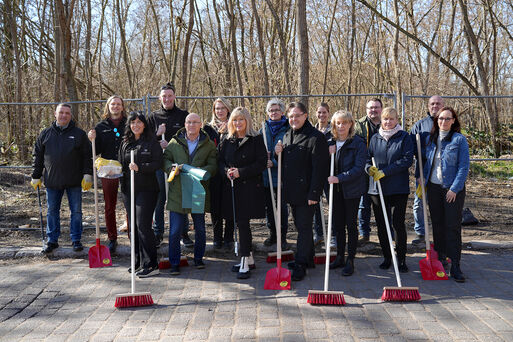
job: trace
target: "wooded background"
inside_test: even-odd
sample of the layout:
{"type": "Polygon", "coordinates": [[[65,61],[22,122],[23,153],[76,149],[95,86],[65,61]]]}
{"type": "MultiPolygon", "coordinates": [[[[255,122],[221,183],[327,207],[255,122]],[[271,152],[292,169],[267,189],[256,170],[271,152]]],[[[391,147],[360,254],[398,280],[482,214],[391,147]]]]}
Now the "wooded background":
{"type": "MultiPolygon", "coordinates": [[[[51,102],[105,99],[115,93],[127,98],[140,98],[149,94],[158,95],[160,86],[170,81],[176,85],[178,96],[393,93],[400,94],[481,95],[512,95],[513,2],[509,1],[475,0],[430,1],[398,0],[373,1],[357,0],[176,0],[3,0],[1,4],[0,64],[0,103],[51,102]]],[[[52,122],[54,106],[32,105],[28,106],[2,105],[0,144],[2,154],[23,161],[28,160],[34,140],[41,128],[52,122]]],[[[498,156],[502,150],[501,133],[505,126],[512,124],[513,99],[499,100],[480,98],[474,101],[452,101],[458,110],[474,121],[473,129],[488,133],[492,150],[498,156]]],[[[81,127],[88,129],[100,120],[103,104],[75,105],[74,112],[81,127]]],[[[364,108],[367,97],[329,98],[332,111],[343,108],[349,109],[359,117],[366,114],[364,108]]],[[[196,101],[179,101],[180,106],[199,113],[205,118],[210,118],[212,100],[196,101]]],[[[426,100],[408,104],[408,124],[426,114],[426,100]]],[[[249,106],[254,114],[262,115],[266,100],[241,100],[231,102],[249,106]]],[[[311,113],[320,99],[301,98],[310,104],[311,113]]]]}

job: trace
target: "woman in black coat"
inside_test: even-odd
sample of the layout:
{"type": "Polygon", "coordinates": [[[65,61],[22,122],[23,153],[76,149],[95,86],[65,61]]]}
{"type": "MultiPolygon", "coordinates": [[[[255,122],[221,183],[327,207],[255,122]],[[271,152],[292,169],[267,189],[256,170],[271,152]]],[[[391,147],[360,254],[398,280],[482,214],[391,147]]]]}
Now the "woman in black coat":
{"type": "Polygon", "coordinates": [[[156,205],[159,189],[155,171],[161,168],[163,160],[162,150],[154,135],[150,132],[145,116],[143,112],[131,112],[128,118],[123,141],[119,153],[119,161],[122,165],[123,175],[121,185],[127,216],[130,217],[131,203],[130,171],[135,170],[135,237],[135,260],[136,275],[140,277],[147,277],[159,274],[155,236],[152,227],[153,213],[156,205]],[[130,152],[134,150],[134,163],[131,163],[130,152]]]}
{"type": "MultiPolygon", "coordinates": [[[[224,200],[222,197],[222,175],[216,173],[210,180],[210,194],[215,200],[211,202],[211,218],[213,229],[213,244],[215,249],[221,249],[223,246],[229,250],[233,249],[233,240],[234,226],[232,220],[225,220],[224,233],[223,237],[223,219],[221,213],[221,205],[224,200]]],[[[226,98],[218,98],[213,102],[212,111],[212,118],[210,122],[205,124],[203,128],[218,148],[221,141],[225,139],[228,134],[228,130],[227,125],[231,110],[231,104],[226,98]]]]}
{"type": "Polygon", "coordinates": [[[333,223],[337,244],[337,256],[334,262],[329,265],[331,269],[345,265],[341,274],[348,277],[354,273],[354,262],[358,237],[357,224],[356,225],[360,198],[366,190],[365,168],[367,157],[367,149],[364,140],[355,134],[355,121],[349,112],[341,110],[334,114],[331,121],[332,133],[333,137],[330,141],[330,153],[335,155],[335,169],[334,176],[328,176],[328,183],[333,185],[333,223]],[[344,263],[346,240],[346,229],[348,237],[348,254],[347,259],[344,263]]]}
{"type": "Polygon", "coordinates": [[[221,142],[219,149],[219,174],[223,175],[222,216],[226,219],[233,219],[231,178],[233,182],[233,188],[235,200],[235,221],[240,240],[240,247],[241,263],[234,266],[232,270],[238,272],[237,278],[246,280],[250,276],[249,269],[254,267],[254,262],[251,251],[252,238],[249,221],[253,218],[265,218],[265,200],[262,176],[267,164],[267,152],[261,135],[257,135],[252,126],[252,121],[249,111],[243,107],[237,107],[231,114],[228,123],[228,137],[221,142]]]}

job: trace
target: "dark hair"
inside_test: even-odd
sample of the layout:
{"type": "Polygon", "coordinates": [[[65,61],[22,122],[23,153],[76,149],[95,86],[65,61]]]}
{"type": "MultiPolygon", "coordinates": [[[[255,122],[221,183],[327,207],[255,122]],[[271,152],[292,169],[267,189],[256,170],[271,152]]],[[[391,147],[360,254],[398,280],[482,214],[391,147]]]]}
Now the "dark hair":
{"type": "Polygon", "coordinates": [[[440,114],[444,111],[449,111],[454,119],[454,121],[452,125],[451,126],[450,131],[451,133],[455,132],[460,133],[461,131],[461,125],[459,121],[457,113],[453,108],[448,106],[444,106],[436,113],[433,119],[433,126],[430,135],[429,143],[430,141],[430,143],[435,141],[439,135],[439,130],[440,130],[438,122],[438,118],[440,114]]]}
{"type": "Polygon", "coordinates": [[[328,103],[324,102],[321,102],[318,106],[318,107],[322,107],[326,108],[328,112],[330,111],[328,103]]]}
{"type": "Polygon", "coordinates": [[[291,109],[296,108],[300,109],[302,112],[303,113],[308,113],[306,106],[303,103],[299,102],[293,102],[288,105],[287,111],[288,113],[291,109]]]}
{"type": "Polygon", "coordinates": [[[371,99],[366,103],[371,102],[379,102],[381,107],[382,108],[383,108],[383,104],[381,100],[382,99],[377,98],[373,98],[371,99]]]}
{"type": "Polygon", "coordinates": [[[173,90],[171,91],[175,92],[175,87],[173,83],[169,82],[167,83],[161,87],[161,90],[173,90]]]}
{"type": "Polygon", "coordinates": [[[139,119],[144,125],[145,126],[142,135],[141,133],[141,138],[145,138],[143,139],[148,140],[151,138],[151,133],[148,127],[148,123],[146,119],[145,115],[143,111],[133,111],[129,113],[128,118],[126,124],[124,139],[122,139],[126,142],[131,142],[135,141],[135,136],[131,130],[130,127],[131,122],[136,121],[134,120],[139,119]]]}

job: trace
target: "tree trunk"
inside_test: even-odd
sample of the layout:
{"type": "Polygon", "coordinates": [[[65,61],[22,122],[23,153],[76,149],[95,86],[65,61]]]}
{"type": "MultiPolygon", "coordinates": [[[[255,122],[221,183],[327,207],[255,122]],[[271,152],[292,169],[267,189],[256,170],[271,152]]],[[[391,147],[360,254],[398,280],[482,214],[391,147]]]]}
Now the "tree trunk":
{"type": "Polygon", "coordinates": [[[131,64],[126,41],[125,20],[121,12],[120,4],[120,0],[115,0],[115,7],[120,33],[119,31],[121,43],[120,44],[128,80],[130,92],[131,97],[134,98],[135,96],[133,77],[130,65],[131,64]]]}
{"type": "Polygon", "coordinates": [[[265,50],[263,39],[262,27],[260,19],[256,6],[256,0],[251,0],[252,9],[256,24],[258,43],[259,51],[262,62],[263,81],[264,91],[265,95],[270,95],[269,78],[267,67],[266,55],[265,50]]]}
{"type": "MultiPolygon", "coordinates": [[[[183,52],[182,64],[181,89],[181,94],[185,96],[187,95],[187,89],[188,81],[187,83],[188,67],[188,63],[189,47],[193,28],[194,22],[194,0],[189,0],[189,18],[184,45],[183,52]]],[[[184,104],[185,108],[187,108],[187,104],[185,101],[184,104]]]]}
{"type": "MultiPolygon", "coordinates": [[[[301,95],[305,95],[309,94],[309,49],[308,32],[306,12],[306,0],[297,0],[297,15],[296,19],[297,27],[297,31],[296,35],[299,48],[299,81],[298,88],[301,95]]],[[[301,100],[308,109],[309,98],[306,96],[301,96],[301,100]]]]}

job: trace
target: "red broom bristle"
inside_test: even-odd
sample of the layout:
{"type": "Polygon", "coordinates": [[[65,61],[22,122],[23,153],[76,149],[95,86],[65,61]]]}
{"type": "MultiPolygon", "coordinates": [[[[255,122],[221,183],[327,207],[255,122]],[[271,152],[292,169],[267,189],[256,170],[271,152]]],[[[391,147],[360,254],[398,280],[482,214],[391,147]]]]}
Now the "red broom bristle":
{"type": "MultiPolygon", "coordinates": [[[[281,260],[284,261],[290,261],[294,260],[294,255],[293,251],[288,250],[283,252],[282,251],[281,260]]],[[[277,260],[277,253],[275,252],[271,252],[273,253],[268,253],[268,255],[266,261],[268,263],[275,263],[277,260]]]]}
{"type": "Polygon", "coordinates": [[[129,294],[125,295],[121,295],[116,297],[115,306],[117,308],[134,307],[145,306],[153,305],[154,303],[151,294],[129,294]]]}
{"type": "Polygon", "coordinates": [[[412,287],[406,288],[397,287],[389,288],[385,287],[383,291],[382,298],[381,296],[382,301],[419,301],[421,298],[420,294],[417,288],[412,287]]]}
{"type": "Polygon", "coordinates": [[[309,291],[308,295],[307,302],[313,305],[345,305],[346,303],[345,298],[344,300],[343,292],[317,291],[309,291]]]}

